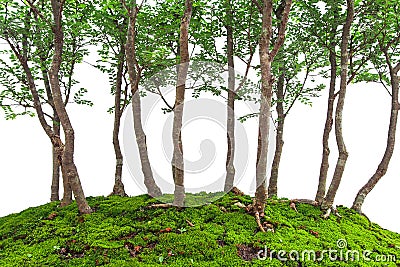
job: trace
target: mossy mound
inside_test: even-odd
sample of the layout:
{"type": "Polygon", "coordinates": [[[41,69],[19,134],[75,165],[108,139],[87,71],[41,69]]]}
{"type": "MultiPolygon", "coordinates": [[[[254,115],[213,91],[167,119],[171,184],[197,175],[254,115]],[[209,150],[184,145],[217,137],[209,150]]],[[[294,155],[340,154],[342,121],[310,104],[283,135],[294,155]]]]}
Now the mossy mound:
{"type": "Polygon", "coordinates": [[[62,208],[58,207],[59,203],[52,203],[0,218],[0,266],[173,266],[342,266],[400,266],[400,234],[385,230],[349,209],[342,207],[338,207],[342,218],[332,216],[325,220],[320,217],[321,213],[319,209],[311,205],[297,204],[297,212],[289,207],[289,203],[277,200],[267,203],[265,219],[274,229],[266,233],[260,231],[253,216],[249,215],[237,202],[246,205],[253,201],[247,196],[237,196],[230,193],[213,203],[204,206],[180,209],[147,208],[158,201],[145,195],[134,197],[91,197],[87,200],[96,212],[89,215],[79,215],[75,204],[62,208]],[[305,256],[304,251],[308,253],[315,252],[316,258],[305,256]],[[279,255],[278,250],[283,250],[288,253],[279,255]],[[329,249],[338,251],[328,255],[329,249]],[[358,261],[354,251],[360,252],[358,261]],[[365,259],[362,255],[363,251],[368,251],[365,259]],[[337,260],[333,261],[329,256],[336,256],[337,260]]]}

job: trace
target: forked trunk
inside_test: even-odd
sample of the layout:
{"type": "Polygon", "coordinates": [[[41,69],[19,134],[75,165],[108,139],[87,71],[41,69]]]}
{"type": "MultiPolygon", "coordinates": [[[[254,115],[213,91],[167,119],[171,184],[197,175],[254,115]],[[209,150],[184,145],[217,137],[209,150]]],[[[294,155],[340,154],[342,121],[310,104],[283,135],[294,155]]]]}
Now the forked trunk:
{"type": "MultiPolygon", "coordinates": [[[[58,153],[60,152],[50,137],[52,144],[52,177],[51,192],[51,196],[50,201],[59,201],[59,193],[61,158],[62,154],[58,153]]],[[[50,104],[53,110],[53,123],[52,134],[59,137],[60,135],[60,121],[54,106],[54,102],[51,90],[48,74],[45,68],[45,63],[46,59],[43,57],[41,57],[42,71],[42,76],[49,104],[50,104]]],[[[64,195],[63,200],[66,199],[66,194],[69,195],[69,201],[66,201],[65,204],[69,205],[72,201],[72,194],[68,183],[64,185],[64,195]]]]}
{"type": "Polygon", "coordinates": [[[392,66],[387,51],[384,51],[386,59],[386,62],[389,68],[390,72],[392,92],[391,109],[390,122],[388,130],[388,135],[385,153],[377,169],[373,175],[370,179],[359,191],[353,203],[352,208],[353,209],[361,213],[361,209],[363,204],[366,197],[369,193],[376,185],[379,181],[386,173],[391,159],[394,151],[396,131],[398,115],[400,105],[398,101],[399,89],[399,77],[397,74],[400,68],[400,62],[394,69],[392,66]]]}
{"type": "Polygon", "coordinates": [[[92,211],[86,200],[80,181],[77,169],[74,162],[74,142],[75,140],[74,131],[63,101],[59,82],[59,74],[62,57],[63,42],[62,19],[62,12],[64,1],[56,0],[51,0],[54,22],[52,29],[54,36],[54,53],[49,74],[50,83],[56,111],[60,119],[60,122],[64,131],[65,137],[65,146],[62,155],[62,169],[63,177],[67,177],[72,190],[80,212],[83,213],[91,213],[92,211]]]}
{"type": "Polygon", "coordinates": [[[351,26],[354,18],[354,0],[347,0],[347,13],[345,25],[343,27],[341,49],[341,73],[340,88],[338,101],[336,109],[335,118],[335,132],[337,145],[339,154],[334,173],[330,186],[326,195],[324,199],[321,204],[321,209],[325,211],[331,208],[333,204],[336,194],[340,184],[347,161],[348,155],[343,137],[342,124],[342,117],[345,100],[347,85],[348,61],[349,57],[348,52],[348,46],[351,26]]]}
{"type": "MultiPolygon", "coordinates": [[[[323,143],[322,159],[320,167],[319,182],[315,200],[316,201],[321,204],[325,196],[326,192],[326,184],[327,176],[329,168],[329,157],[330,153],[329,142],[329,137],[332,130],[334,105],[335,98],[336,78],[337,73],[336,50],[335,52],[336,44],[333,40],[330,44],[329,58],[330,66],[330,82],[329,91],[327,112],[323,135],[322,145],[323,143]]],[[[331,36],[334,41],[336,33],[337,29],[337,25],[335,24],[331,32],[331,36]]],[[[338,18],[338,11],[336,7],[334,7],[335,16],[333,17],[338,18]]]]}

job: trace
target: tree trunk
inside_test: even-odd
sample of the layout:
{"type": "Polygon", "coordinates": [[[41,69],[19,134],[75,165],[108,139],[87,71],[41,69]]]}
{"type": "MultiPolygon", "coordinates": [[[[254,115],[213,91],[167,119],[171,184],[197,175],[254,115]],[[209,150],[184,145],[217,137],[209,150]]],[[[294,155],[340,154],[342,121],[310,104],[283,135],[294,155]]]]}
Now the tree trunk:
{"type": "Polygon", "coordinates": [[[352,208],[353,209],[361,214],[361,209],[363,204],[366,197],[379,181],[386,173],[391,159],[393,154],[395,143],[396,130],[397,124],[398,113],[400,106],[398,101],[399,89],[399,77],[397,74],[400,68],[400,63],[398,63],[397,67],[394,69],[391,64],[387,51],[384,51],[386,59],[386,62],[389,68],[391,81],[392,92],[391,109],[390,122],[388,130],[388,135],[385,153],[376,171],[366,184],[360,189],[353,203],[352,208]]]}
{"type": "Polygon", "coordinates": [[[271,112],[270,108],[271,104],[272,93],[273,77],[271,69],[271,65],[277,53],[284,42],[286,26],[292,2],[291,0],[287,0],[285,6],[280,24],[278,37],[274,44],[272,51],[270,51],[270,47],[272,34],[272,13],[273,7],[272,0],[264,0],[261,12],[262,12],[262,29],[261,33],[259,54],[260,58],[261,80],[261,98],[259,119],[258,140],[257,156],[256,175],[256,189],[253,209],[256,214],[264,215],[265,202],[266,198],[266,188],[265,184],[269,138],[270,118],[271,112]]]}
{"type": "Polygon", "coordinates": [[[277,85],[277,101],[276,108],[278,116],[277,127],[276,139],[275,152],[271,170],[271,174],[268,189],[268,197],[270,198],[277,195],[278,191],[278,187],[277,185],[279,173],[279,169],[283,148],[284,142],[283,138],[284,126],[286,115],[284,112],[284,85],[285,81],[283,72],[284,70],[282,67],[280,70],[282,74],[279,77],[277,85]]]}
{"type": "Polygon", "coordinates": [[[125,49],[123,44],[120,48],[120,52],[118,56],[118,63],[116,81],[115,89],[114,118],[113,139],[113,143],[115,154],[116,161],[115,176],[115,180],[113,190],[111,194],[112,195],[127,196],[124,187],[122,180],[123,154],[122,156],[119,138],[120,127],[121,117],[123,110],[121,110],[121,105],[122,85],[123,75],[125,60],[125,49]]]}
{"type": "Polygon", "coordinates": [[[326,195],[321,204],[321,209],[325,211],[331,208],[333,204],[335,197],[341,181],[345,167],[348,156],[348,152],[347,152],[343,137],[342,124],[342,116],[346,93],[347,85],[348,59],[349,58],[348,51],[348,46],[351,26],[354,18],[354,0],[347,0],[347,14],[346,21],[343,27],[341,49],[341,73],[340,88],[338,101],[336,109],[335,118],[335,132],[337,145],[339,154],[331,184],[326,195]]]}
{"type": "Polygon", "coordinates": [[[126,6],[129,16],[128,36],[125,49],[126,51],[127,65],[132,96],[132,104],[134,128],[141,162],[142,171],[144,175],[144,183],[150,196],[155,197],[162,195],[160,188],[155,183],[148,155],[146,140],[146,136],[143,130],[141,119],[141,105],[140,96],[138,91],[140,78],[140,68],[136,58],[135,37],[136,39],[135,29],[137,14],[138,10],[136,6],[136,2],[134,1],[131,8],[126,6]]]}
{"type": "Polygon", "coordinates": [[[174,109],[173,127],[172,131],[173,149],[172,167],[174,183],[175,185],[173,205],[180,207],[184,205],[185,194],[184,181],[184,165],[183,150],[181,134],[183,114],[187,74],[189,66],[189,55],[188,46],[189,28],[192,12],[192,0],[186,0],[184,14],[181,20],[179,44],[180,58],[180,64],[178,70],[178,75],[176,89],[176,93],[174,109]]]}
{"type": "MultiPolygon", "coordinates": [[[[59,199],[59,192],[60,172],[60,158],[57,149],[53,144],[52,147],[52,162],[53,166],[52,175],[51,196],[51,201],[58,201],[59,199]]],[[[55,135],[60,136],[60,122],[56,113],[55,111],[53,114],[53,131],[55,135]]],[[[65,193],[65,189],[64,187],[64,191],[65,193]]]]}
{"type": "Polygon", "coordinates": [[[141,122],[141,114],[140,99],[140,95],[137,93],[133,95],[132,103],[133,107],[134,128],[136,136],[136,139],[139,151],[142,169],[144,176],[144,183],[148,191],[148,194],[153,197],[157,197],[162,195],[161,189],[159,188],[154,180],[152,171],[148,155],[146,139],[146,136],[143,130],[141,122]]]}
{"type": "Polygon", "coordinates": [[[54,53],[50,70],[49,72],[50,82],[55,107],[65,134],[65,146],[62,155],[62,169],[63,177],[67,177],[77,203],[79,211],[84,214],[91,213],[92,211],[86,200],[81,184],[76,166],[74,162],[74,142],[75,140],[74,131],[67,112],[62,98],[59,80],[59,73],[62,60],[63,41],[62,18],[63,1],[57,0],[52,0],[51,2],[54,20],[55,24],[51,27],[54,35],[54,53]]]}
{"type": "Polygon", "coordinates": [[[227,8],[227,14],[228,24],[226,25],[227,35],[227,49],[228,71],[228,90],[227,113],[227,147],[226,172],[226,176],[224,188],[224,192],[229,192],[233,188],[235,175],[234,159],[235,147],[235,116],[234,112],[235,96],[235,84],[234,55],[233,32],[233,27],[229,24],[233,18],[232,14],[231,5],[230,1],[228,0],[226,10],[227,8]]]}

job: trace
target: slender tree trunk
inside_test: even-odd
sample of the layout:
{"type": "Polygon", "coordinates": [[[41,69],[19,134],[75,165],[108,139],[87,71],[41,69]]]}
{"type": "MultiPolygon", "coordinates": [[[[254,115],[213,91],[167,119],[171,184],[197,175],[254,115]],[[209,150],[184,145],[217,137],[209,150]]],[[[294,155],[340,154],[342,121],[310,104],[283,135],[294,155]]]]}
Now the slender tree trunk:
{"type": "MultiPolygon", "coordinates": [[[[336,96],[335,97],[336,81],[337,70],[336,53],[336,42],[332,41],[329,46],[329,50],[330,74],[330,82],[329,91],[327,112],[322,142],[323,146],[322,159],[320,167],[319,182],[317,191],[315,199],[319,204],[321,204],[326,193],[326,184],[327,176],[329,168],[329,157],[330,153],[329,142],[329,137],[332,130],[333,120],[334,103],[336,96]]],[[[334,41],[338,25],[336,24],[332,27],[331,34],[331,39],[334,41]]],[[[338,11],[337,7],[334,7],[334,17],[338,20],[338,11]]]]}
{"type": "Polygon", "coordinates": [[[64,104],[59,83],[59,73],[62,60],[63,41],[62,18],[62,12],[64,1],[58,0],[52,0],[51,2],[55,24],[52,27],[54,38],[54,53],[50,70],[49,72],[50,82],[55,107],[65,134],[65,146],[62,155],[62,167],[63,177],[67,177],[77,203],[79,211],[82,213],[91,213],[92,211],[86,200],[81,184],[76,166],[74,162],[74,142],[75,140],[74,131],[64,104]]]}
{"type": "Polygon", "coordinates": [[[342,116],[346,93],[347,85],[348,59],[349,58],[348,51],[348,46],[351,26],[354,18],[354,0],[347,0],[347,14],[346,21],[343,27],[342,39],[341,48],[341,75],[339,96],[335,116],[335,130],[336,140],[338,148],[339,154],[331,184],[325,197],[321,205],[321,210],[327,210],[332,207],[334,200],[342,178],[348,156],[348,154],[343,137],[342,124],[342,116]]]}
{"type": "Polygon", "coordinates": [[[329,137],[332,129],[333,121],[333,115],[335,96],[336,78],[337,68],[336,61],[335,44],[331,45],[331,49],[329,57],[331,70],[330,79],[330,85],[329,92],[327,113],[323,135],[323,146],[322,161],[320,167],[319,181],[318,188],[315,199],[318,203],[322,203],[324,197],[326,192],[326,183],[329,166],[329,157],[330,153],[329,142],[329,137]]]}
{"type": "Polygon", "coordinates": [[[187,74],[189,66],[189,55],[188,46],[189,28],[192,12],[192,0],[185,0],[185,7],[184,14],[181,20],[179,45],[180,57],[180,66],[179,64],[174,110],[173,127],[172,132],[173,148],[172,168],[175,187],[173,204],[181,208],[184,204],[185,195],[184,180],[184,165],[183,150],[181,134],[184,104],[187,74]]]}
{"type": "MultiPolygon", "coordinates": [[[[57,152],[57,150],[52,144],[52,163],[53,167],[52,174],[51,197],[51,201],[58,201],[59,199],[59,192],[60,172],[60,165],[59,156],[57,152]]],[[[55,135],[60,136],[60,123],[57,115],[54,111],[53,118],[53,131],[55,135]]],[[[65,192],[65,187],[64,190],[65,192]]]]}
{"type": "MultiPolygon", "coordinates": [[[[276,108],[278,116],[277,126],[276,139],[275,152],[271,170],[271,174],[269,182],[268,191],[268,197],[277,196],[278,192],[278,187],[277,185],[279,173],[279,169],[283,148],[284,142],[283,137],[284,127],[286,116],[284,112],[283,99],[284,101],[284,84],[285,82],[283,73],[279,77],[277,85],[277,99],[276,108]]],[[[281,67],[281,73],[284,71],[281,67]]]]}
{"type": "Polygon", "coordinates": [[[154,180],[152,171],[148,155],[146,139],[146,136],[143,130],[141,122],[141,114],[140,99],[140,95],[137,93],[133,95],[132,103],[133,109],[134,128],[139,151],[142,169],[144,176],[144,183],[148,191],[148,194],[153,197],[157,197],[162,195],[161,189],[159,188],[154,180]]]}
{"type": "Polygon", "coordinates": [[[112,195],[127,196],[124,187],[122,180],[123,154],[122,156],[119,138],[120,126],[122,112],[121,107],[122,84],[123,74],[125,59],[125,49],[123,44],[120,48],[120,52],[118,58],[118,63],[116,81],[115,89],[114,118],[113,139],[113,143],[115,154],[116,162],[115,175],[115,179],[112,195]]]}
{"type": "Polygon", "coordinates": [[[386,149],[382,159],[377,169],[373,175],[369,180],[359,191],[353,203],[352,208],[361,214],[361,209],[363,204],[366,197],[369,193],[376,185],[379,181],[386,173],[391,159],[394,151],[396,131],[398,115],[400,105],[398,101],[399,89],[399,77],[397,74],[400,68],[400,64],[399,62],[396,68],[392,67],[387,51],[384,51],[386,59],[386,61],[390,71],[391,84],[392,90],[391,111],[389,128],[388,129],[388,136],[387,140],[386,149]]]}
{"type": "Polygon", "coordinates": [[[227,147],[226,172],[226,176],[224,188],[224,192],[229,192],[233,187],[235,175],[234,159],[235,147],[235,120],[234,116],[235,102],[235,84],[234,55],[233,32],[233,27],[229,24],[233,18],[232,14],[231,5],[229,0],[227,2],[227,12],[228,24],[226,25],[227,35],[227,49],[228,71],[228,90],[227,113],[227,147]]]}
{"type": "Polygon", "coordinates": [[[256,189],[253,209],[256,214],[264,215],[265,201],[267,196],[266,193],[266,185],[265,185],[267,161],[269,136],[270,120],[271,110],[270,110],[272,94],[273,77],[271,69],[271,65],[280,48],[284,43],[286,27],[292,2],[291,0],[286,0],[286,3],[280,24],[278,37],[274,44],[272,51],[270,49],[272,33],[272,15],[273,5],[272,0],[264,0],[261,11],[262,15],[262,29],[261,33],[259,54],[260,58],[261,80],[261,98],[259,119],[258,140],[257,156],[256,175],[256,189]]]}
{"type": "Polygon", "coordinates": [[[136,2],[134,1],[131,7],[126,6],[129,16],[128,36],[126,46],[125,48],[126,52],[127,65],[130,82],[132,97],[132,103],[134,127],[141,163],[142,171],[144,175],[144,183],[150,196],[155,197],[162,195],[160,188],[156,184],[154,180],[147,149],[146,136],[143,130],[141,119],[141,105],[140,96],[138,91],[141,72],[136,56],[135,39],[136,37],[135,32],[135,28],[138,9],[136,6],[136,2]]]}

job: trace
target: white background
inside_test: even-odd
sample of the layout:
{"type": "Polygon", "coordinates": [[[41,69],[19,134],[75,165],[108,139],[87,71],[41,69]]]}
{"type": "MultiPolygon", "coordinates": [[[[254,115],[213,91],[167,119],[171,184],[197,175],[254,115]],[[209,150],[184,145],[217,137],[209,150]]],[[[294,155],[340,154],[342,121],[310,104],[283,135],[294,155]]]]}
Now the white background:
{"type": "MultiPolygon", "coordinates": [[[[1,137],[0,142],[0,216],[21,211],[29,207],[40,205],[48,202],[50,197],[51,171],[51,147],[48,139],[39,125],[37,118],[22,117],[12,121],[0,120],[1,137]]],[[[348,163],[336,199],[335,204],[350,207],[357,192],[374,173],[382,157],[385,147],[390,111],[390,97],[380,84],[358,84],[349,86],[344,113],[344,137],[349,153],[348,163]]],[[[76,148],[75,159],[86,196],[109,195],[113,185],[115,160],[112,143],[112,134],[113,116],[105,111],[113,105],[113,98],[109,93],[109,85],[106,77],[98,71],[88,65],[81,65],[77,73],[82,86],[89,89],[88,98],[95,102],[92,108],[73,104],[68,107],[76,134],[76,148]]],[[[322,136],[325,119],[327,98],[327,89],[320,97],[313,100],[313,108],[297,103],[287,118],[284,138],[285,142],[280,171],[279,192],[280,197],[313,199],[316,193],[322,150],[322,136]]],[[[388,172],[368,196],[362,210],[375,222],[388,229],[400,232],[398,200],[400,161],[400,146],[397,144],[388,172]]],[[[207,127],[203,122],[197,127],[192,125],[183,136],[185,153],[188,158],[195,158],[199,156],[199,141],[207,127]]],[[[249,143],[243,144],[237,139],[238,145],[249,145],[251,153],[248,157],[254,160],[255,153],[256,121],[248,121],[246,126],[249,143]]],[[[123,180],[128,195],[143,194],[125,167],[123,180]]],[[[334,136],[331,135],[331,157],[329,177],[331,177],[337,156],[334,136]]],[[[155,166],[161,156],[150,147],[150,159],[155,166]]],[[[226,134],[221,128],[215,135],[215,142],[224,142],[226,134]]],[[[146,129],[148,136],[148,143],[151,144],[152,134],[160,129],[146,129]]],[[[219,149],[217,157],[225,157],[225,149],[219,149]]],[[[249,192],[250,185],[241,183],[243,191],[249,192]]],[[[170,166],[160,171],[170,176],[170,166]]],[[[220,171],[222,166],[211,166],[220,171]]],[[[249,165],[250,169],[255,167],[255,162],[249,165]]]]}

